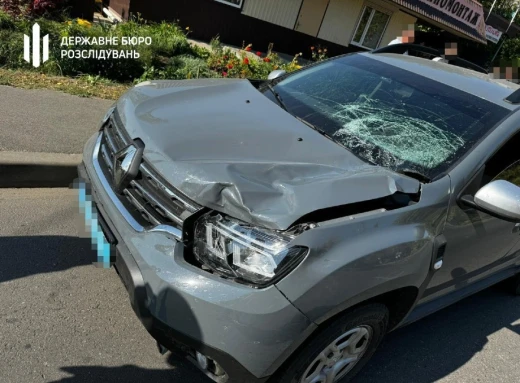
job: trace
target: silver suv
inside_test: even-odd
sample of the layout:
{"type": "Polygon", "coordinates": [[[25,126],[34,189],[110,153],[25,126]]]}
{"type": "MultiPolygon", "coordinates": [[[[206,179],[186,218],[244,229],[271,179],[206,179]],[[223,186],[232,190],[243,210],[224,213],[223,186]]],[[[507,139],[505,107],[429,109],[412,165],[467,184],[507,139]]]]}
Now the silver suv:
{"type": "Polygon", "coordinates": [[[171,350],[187,356],[215,382],[270,382],[327,383],[350,380],[373,354],[386,333],[422,317],[501,280],[512,277],[517,292],[520,261],[520,133],[519,92],[514,84],[504,85],[481,73],[431,60],[388,53],[362,53],[339,57],[269,81],[219,79],[143,82],[126,93],[105,116],[100,129],[86,144],[78,182],[80,202],[102,265],[114,264],[127,288],[133,308],[162,351],[171,350]]]}

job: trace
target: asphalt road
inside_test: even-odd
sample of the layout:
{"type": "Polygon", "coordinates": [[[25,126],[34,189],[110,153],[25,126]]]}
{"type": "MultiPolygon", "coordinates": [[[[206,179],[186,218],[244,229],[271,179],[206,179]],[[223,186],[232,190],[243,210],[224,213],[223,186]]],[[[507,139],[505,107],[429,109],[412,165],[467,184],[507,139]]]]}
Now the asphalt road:
{"type": "MultiPolygon", "coordinates": [[[[150,338],[131,310],[126,292],[114,271],[95,268],[91,263],[94,257],[89,240],[77,236],[81,231],[74,196],[68,189],[0,190],[0,381],[4,383],[35,382],[93,382],[158,383],[169,382],[210,383],[192,365],[169,355],[161,356],[156,350],[154,341],[150,338]]],[[[411,383],[520,382],[520,299],[509,295],[501,285],[478,294],[421,321],[390,334],[372,361],[355,383],[411,383]]]]}
{"type": "Polygon", "coordinates": [[[81,233],[75,198],[71,191],[64,189],[5,189],[0,191],[0,382],[6,383],[53,382],[82,383],[100,382],[145,383],[181,382],[206,383],[211,382],[190,364],[169,355],[161,356],[157,350],[156,345],[136,317],[130,306],[127,293],[114,270],[98,269],[91,264],[95,258],[88,239],[77,237],[81,233]]]}
{"type": "Polygon", "coordinates": [[[82,152],[83,145],[92,134],[97,130],[99,122],[114,101],[92,98],[83,98],[59,92],[43,90],[29,90],[0,86],[0,151],[63,153],[73,154],[82,152]]]}

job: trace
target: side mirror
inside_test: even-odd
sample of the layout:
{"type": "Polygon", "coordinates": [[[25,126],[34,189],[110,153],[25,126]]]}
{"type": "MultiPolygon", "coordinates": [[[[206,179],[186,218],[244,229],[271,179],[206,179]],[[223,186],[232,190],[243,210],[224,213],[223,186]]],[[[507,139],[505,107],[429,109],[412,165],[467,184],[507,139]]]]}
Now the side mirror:
{"type": "Polygon", "coordinates": [[[512,222],[520,222],[520,187],[517,186],[507,181],[501,180],[497,180],[486,185],[479,190],[474,197],[468,195],[461,197],[461,202],[476,209],[501,219],[512,222]]]}
{"type": "Polygon", "coordinates": [[[273,70],[268,76],[268,80],[273,80],[277,78],[286,74],[286,71],[282,70],[273,70]]]}

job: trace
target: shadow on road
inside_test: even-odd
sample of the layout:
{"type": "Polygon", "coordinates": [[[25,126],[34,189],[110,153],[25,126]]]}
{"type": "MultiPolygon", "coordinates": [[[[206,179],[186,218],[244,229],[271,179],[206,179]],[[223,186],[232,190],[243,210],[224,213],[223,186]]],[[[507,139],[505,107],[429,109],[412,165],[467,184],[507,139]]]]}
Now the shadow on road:
{"type": "Polygon", "coordinates": [[[101,382],[142,383],[210,383],[213,381],[204,375],[194,366],[189,362],[170,353],[168,360],[169,365],[173,367],[172,369],[148,369],[132,365],[127,365],[116,367],[90,366],[83,366],[65,367],[60,370],[73,376],[50,382],[53,383],[82,383],[101,382]]]}
{"type": "MultiPolygon", "coordinates": [[[[438,313],[388,335],[381,348],[359,376],[355,379],[354,383],[380,383],[384,382],[401,383],[432,383],[449,375],[471,360],[476,353],[480,352],[487,343],[490,335],[505,328],[510,329],[516,337],[520,332],[520,325],[511,325],[520,318],[520,306],[517,298],[507,294],[503,285],[498,285],[482,292],[438,313]]],[[[89,366],[77,366],[63,367],[62,371],[72,375],[55,382],[68,383],[79,383],[95,381],[145,383],[152,382],[156,383],[173,382],[210,383],[209,379],[202,375],[198,369],[185,359],[170,354],[168,360],[173,369],[169,370],[149,369],[128,365],[117,367],[89,366]]]]}
{"type": "Polygon", "coordinates": [[[79,266],[91,264],[96,260],[96,254],[92,249],[90,239],[64,236],[16,236],[12,237],[0,237],[0,283],[32,275],[60,271],[79,266]]]}
{"type": "MultiPolygon", "coordinates": [[[[519,298],[511,296],[505,289],[505,284],[499,284],[413,324],[389,334],[372,360],[355,380],[355,383],[377,383],[381,382],[404,383],[433,383],[449,375],[463,366],[483,349],[491,335],[503,329],[509,329],[512,337],[520,336],[520,325],[512,324],[520,319],[519,298]]],[[[54,272],[92,263],[95,258],[89,239],[63,236],[28,236],[22,237],[0,237],[1,260],[0,273],[0,283],[37,274],[54,272]]],[[[174,355],[169,355],[168,361],[173,369],[148,369],[131,365],[115,367],[99,366],[65,366],[61,370],[72,376],[57,381],[68,383],[97,382],[153,383],[171,382],[210,383],[209,379],[204,376],[189,362],[174,355]]],[[[166,302],[176,301],[174,310],[171,314],[177,317],[179,312],[183,312],[183,321],[192,321],[192,332],[199,332],[197,319],[182,298],[159,293],[158,299],[166,311],[172,310],[166,302]]]]}
{"type": "MultiPolygon", "coordinates": [[[[484,348],[490,335],[505,328],[511,330],[512,337],[518,337],[520,333],[520,325],[511,324],[520,319],[520,311],[519,298],[513,296],[507,291],[507,285],[503,283],[497,285],[417,322],[389,334],[374,357],[353,382],[358,383],[400,382],[429,383],[435,382],[462,367],[484,348]]],[[[468,381],[474,380],[468,377],[468,381]]]]}

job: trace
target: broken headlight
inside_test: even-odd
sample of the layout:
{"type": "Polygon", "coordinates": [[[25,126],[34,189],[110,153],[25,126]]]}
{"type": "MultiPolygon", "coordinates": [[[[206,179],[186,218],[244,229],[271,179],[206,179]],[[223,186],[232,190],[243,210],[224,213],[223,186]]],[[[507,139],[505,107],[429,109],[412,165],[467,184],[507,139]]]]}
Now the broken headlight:
{"type": "Polygon", "coordinates": [[[257,285],[266,285],[274,279],[282,276],[296,265],[308,253],[308,248],[300,246],[289,246],[294,236],[265,229],[242,223],[232,219],[225,218],[221,215],[211,216],[207,215],[201,218],[196,224],[194,242],[194,255],[200,263],[218,273],[227,277],[244,281],[257,285]]]}

